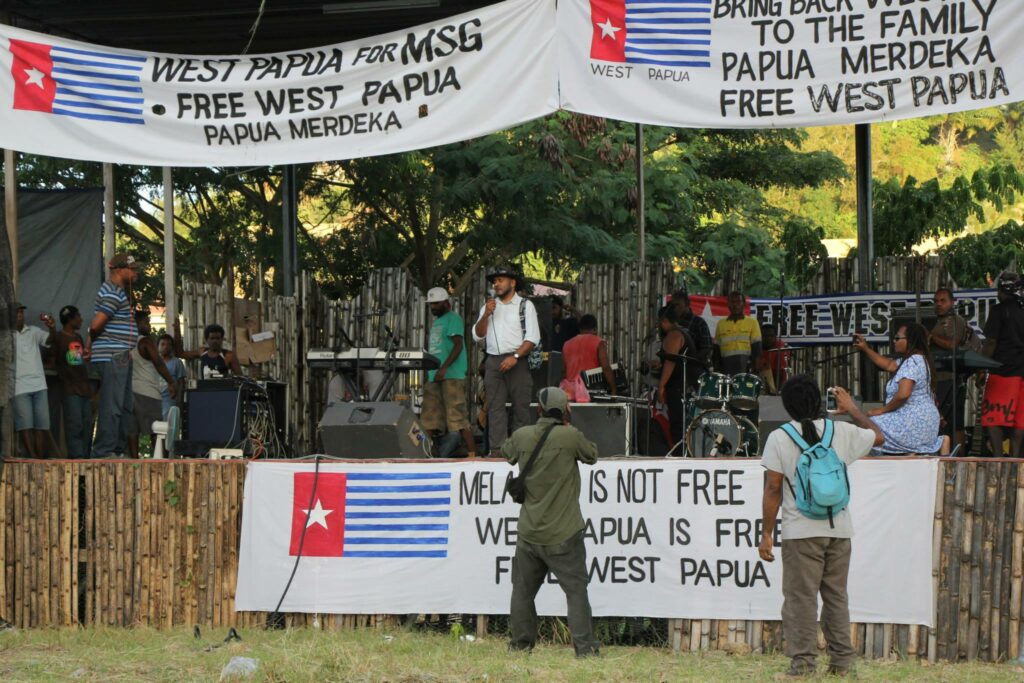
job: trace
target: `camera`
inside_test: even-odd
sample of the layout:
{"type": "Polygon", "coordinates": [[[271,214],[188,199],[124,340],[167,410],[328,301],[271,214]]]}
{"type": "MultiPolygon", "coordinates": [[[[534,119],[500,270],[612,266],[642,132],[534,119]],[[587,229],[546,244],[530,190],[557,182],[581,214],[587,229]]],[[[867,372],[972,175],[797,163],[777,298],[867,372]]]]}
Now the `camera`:
{"type": "Polygon", "coordinates": [[[837,412],[838,409],[836,396],[834,388],[829,387],[826,392],[825,408],[827,413],[831,414],[837,412]]]}

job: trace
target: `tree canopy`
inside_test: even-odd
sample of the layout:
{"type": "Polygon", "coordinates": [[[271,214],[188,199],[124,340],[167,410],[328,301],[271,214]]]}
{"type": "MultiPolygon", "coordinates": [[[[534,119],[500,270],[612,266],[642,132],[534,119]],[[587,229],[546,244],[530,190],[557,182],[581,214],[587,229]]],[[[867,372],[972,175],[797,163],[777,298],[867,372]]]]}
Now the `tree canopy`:
{"type": "MultiPolygon", "coordinates": [[[[510,130],[459,143],[402,154],[296,166],[300,203],[299,265],[313,272],[325,290],[339,297],[354,293],[372,267],[405,264],[423,289],[440,284],[459,289],[485,264],[517,259],[547,279],[568,279],[584,265],[636,259],[639,195],[636,174],[637,151],[634,125],[561,111],[510,130]]],[[[852,129],[772,130],[729,130],[644,127],[646,257],[676,260],[693,291],[705,291],[739,265],[747,293],[777,295],[783,279],[791,292],[809,281],[824,256],[823,237],[848,235],[855,220],[852,174],[852,129]]],[[[967,227],[979,232],[1021,215],[1017,199],[1024,187],[1018,168],[1024,157],[1018,106],[876,126],[875,216],[877,253],[902,254],[925,238],[957,235],[967,227]]],[[[230,271],[242,290],[253,294],[259,278],[271,273],[278,282],[282,239],[281,168],[174,168],[176,265],[180,274],[199,281],[221,282],[230,271]]],[[[139,254],[150,264],[142,289],[150,301],[160,299],[163,228],[160,168],[117,166],[115,195],[119,246],[139,254]]],[[[101,185],[101,164],[22,155],[18,181],[32,187],[80,187],[101,185]]],[[[963,256],[951,258],[971,281],[978,279],[963,256]]],[[[978,239],[946,251],[961,255],[987,241],[978,239]]],[[[1015,223],[999,234],[1017,236],[1015,223]]]]}

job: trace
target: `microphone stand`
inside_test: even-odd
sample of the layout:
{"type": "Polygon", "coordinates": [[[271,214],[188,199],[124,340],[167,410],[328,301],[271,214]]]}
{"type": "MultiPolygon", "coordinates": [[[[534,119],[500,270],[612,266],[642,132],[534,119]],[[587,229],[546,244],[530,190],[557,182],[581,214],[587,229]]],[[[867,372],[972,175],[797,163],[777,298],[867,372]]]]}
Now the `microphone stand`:
{"type": "Polygon", "coordinates": [[[860,352],[858,349],[854,349],[854,350],[844,353],[833,356],[828,356],[816,361],[812,361],[811,366],[819,366],[823,364],[828,362],[837,360],[858,354],[860,352]]]}
{"type": "MultiPolygon", "coordinates": [[[[698,363],[707,371],[709,366],[703,361],[698,358],[688,354],[689,349],[687,349],[687,353],[675,355],[671,362],[681,362],[683,370],[683,375],[684,389],[682,402],[683,406],[683,411],[682,438],[667,452],[665,457],[670,457],[675,450],[686,441],[686,437],[689,427],[689,422],[686,409],[687,405],[686,394],[689,389],[687,377],[688,369],[688,361],[692,361],[698,363]]],[[[686,449],[684,448],[682,457],[686,457],[686,449]]]]}
{"type": "MultiPolygon", "coordinates": [[[[640,383],[640,353],[638,345],[643,343],[635,340],[631,345],[628,353],[629,365],[633,379],[634,391],[639,391],[640,383]]],[[[631,402],[628,408],[630,412],[630,437],[626,455],[631,456],[636,455],[636,447],[639,441],[639,429],[635,402],[631,402]]],[[[629,283],[629,307],[633,324],[633,330],[639,330],[639,309],[637,284],[634,280],[629,283]]],[[[616,388],[610,386],[610,392],[614,392],[616,388]]],[[[644,450],[649,450],[649,444],[644,450]]]]}

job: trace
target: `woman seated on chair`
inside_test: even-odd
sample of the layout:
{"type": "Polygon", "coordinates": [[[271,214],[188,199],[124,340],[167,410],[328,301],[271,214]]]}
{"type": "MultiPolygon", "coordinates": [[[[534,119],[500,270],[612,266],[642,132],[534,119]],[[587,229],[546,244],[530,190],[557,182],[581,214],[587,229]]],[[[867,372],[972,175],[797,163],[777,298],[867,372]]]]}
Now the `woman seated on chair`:
{"type": "Polygon", "coordinates": [[[894,373],[886,386],[885,405],[871,410],[857,422],[873,421],[885,435],[885,442],[879,450],[886,455],[949,453],[949,438],[939,436],[940,418],[932,389],[932,376],[927,331],[922,325],[914,323],[900,327],[893,339],[897,359],[884,357],[868,346],[862,336],[855,335],[854,347],[864,353],[878,368],[894,373]]]}

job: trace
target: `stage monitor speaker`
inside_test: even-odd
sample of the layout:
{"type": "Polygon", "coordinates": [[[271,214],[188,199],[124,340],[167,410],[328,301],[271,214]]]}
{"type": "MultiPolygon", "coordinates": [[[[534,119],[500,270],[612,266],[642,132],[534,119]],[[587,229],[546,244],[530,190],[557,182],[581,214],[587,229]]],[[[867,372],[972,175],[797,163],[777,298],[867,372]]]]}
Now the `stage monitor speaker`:
{"type": "Polygon", "coordinates": [[[427,458],[421,445],[424,435],[412,411],[400,404],[388,402],[339,402],[328,405],[319,423],[318,429],[324,454],[349,459],[427,458]]]}
{"type": "MultiPolygon", "coordinates": [[[[597,446],[599,458],[626,455],[631,426],[630,421],[630,412],[626,404],[618,403],[572,403],[571,408],[571,424],[580,430],[586,438],[594,442],[597,446]]],[[[535,423],[539,417],[536,402],[531,407],[531,423],[535,423]]]]}

